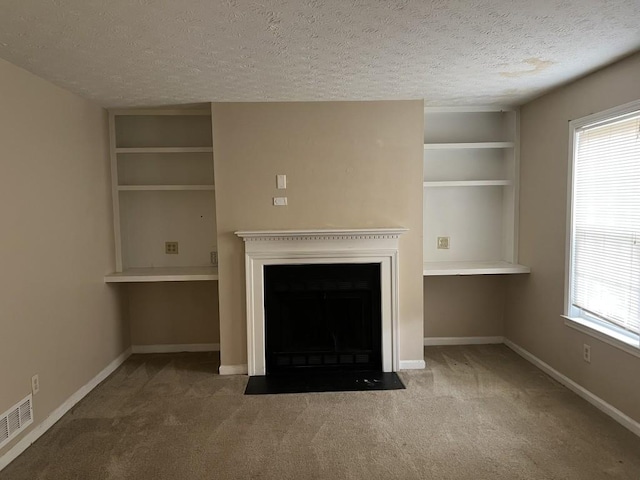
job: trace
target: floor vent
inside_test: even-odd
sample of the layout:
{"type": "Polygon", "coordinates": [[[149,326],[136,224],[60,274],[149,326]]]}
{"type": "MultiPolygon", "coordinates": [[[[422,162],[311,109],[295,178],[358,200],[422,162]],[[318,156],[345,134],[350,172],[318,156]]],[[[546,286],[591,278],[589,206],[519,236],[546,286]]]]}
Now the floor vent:
{"type": "Polygon", "coordinates": [[[29,394],[28,396],[13,407],[0,416],[0,449],[12,439],[23,431],[28,426],[33,422],[33,417],[32,394],[29,394]]]}

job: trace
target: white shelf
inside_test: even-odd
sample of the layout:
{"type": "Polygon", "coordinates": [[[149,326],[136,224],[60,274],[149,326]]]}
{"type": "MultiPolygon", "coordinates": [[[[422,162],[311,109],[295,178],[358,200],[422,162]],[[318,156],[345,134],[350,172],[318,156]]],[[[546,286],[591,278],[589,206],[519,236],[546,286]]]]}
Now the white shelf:
{"type": "Polygon", "coordinates": [[[429,181],[423,182],[423,187],[427,188],[438,187],[463,187],[486,186],[508,186],[513,184],[510,180],[472,180],[466,181],[429,181]]]}
{"type": "Polygon", "coordinates": [[[518,161],[519,127],[518,111],[496,107],[451,107],[425,110],[423,172],[423,276],[438,276],[520,274],[529,273],[530,269],[517,263],[518,191],[519,167],[518,161]],[[450,238],[449,250],[438,249],[439,237],[450,238]]]}
{"type": "Polygon", "coordinates": [[[159,267],[155,268],[134,268],[128,269],[122,272],[115,272],[105,276],[104,279],[105,283],[151,282],[190,281],[207,281],[218,280],[218,271],[217,267],[159,267]]]}
{"type": "Polygon", "coordinates": [[[504,261],[496,261],[494,262],[425,262],[423,265],[423,276],[445,276],[468,275],[514,274],[521,274],[530,273],[530,268],[522,265],[509,263],[504,261]]]}
{"type": "Polygon", "coordinates": [[[214,185],[121,185],[117,187],[118,191],[211,191],[215,190],[214,185]]]}
{"type": "Polygon", "coordinates": [[[213,153],[213,147],[121,147],[115,149],[117,154],[129,154],[152,153],[213,153]]]}
{"type": "Polygon", "coordinates": [[[200,108],[196,109],[186,108],[162,109],[148,108],[150,109],[113,109],[109,111],[115,116],[207,116],[211,116],[211,108],[200,108]]]}
{"type": "Polygon", "coordinates": [[[148,282],[217,280],[217,270],[208,266],[210,252],[216,250],[214,177],[211,120],[210,108],[186,109],[175,108],[171,109],[127,109],[111,110],[109,115],[111,168],[114,218],[115,253],[115,273],[105,276],[105,282],[148,282]],[[163,246],[167,241],[181,242],[179,256],[166,256],[163,246]],[[202,265],[202,267],[176,267],[176,265],[202,265]]]}
{"type": "Polygon", "coordinates": [[[514,142],[474,142],[472,143],[424,143],[424,150],[445,149],[499,149],[514,148],[514,142]]]}

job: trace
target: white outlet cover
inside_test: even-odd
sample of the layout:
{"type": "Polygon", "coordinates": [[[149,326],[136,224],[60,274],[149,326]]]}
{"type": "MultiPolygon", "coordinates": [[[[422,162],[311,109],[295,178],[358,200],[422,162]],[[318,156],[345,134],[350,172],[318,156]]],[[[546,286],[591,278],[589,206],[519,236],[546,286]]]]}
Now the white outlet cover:
{"type": "Polygon", "coordinates": [[[287,198],[288,197],[273,197],[273,205],[276,206],[284,206],[288,205],[287,198]]]}
{"type": "Polygon", "coordinates": [[[286,175],[279,174],[278,176],[277,174],[277,189],[286,189],[287,187],[287,182],[286,175]]]}

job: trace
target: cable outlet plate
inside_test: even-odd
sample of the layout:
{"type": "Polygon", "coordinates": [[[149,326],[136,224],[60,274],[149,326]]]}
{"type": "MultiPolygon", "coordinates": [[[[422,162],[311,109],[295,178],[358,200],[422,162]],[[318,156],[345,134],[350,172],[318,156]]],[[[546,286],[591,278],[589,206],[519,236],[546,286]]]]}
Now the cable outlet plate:
{"type": "Polygon", "coordinates": [[[168,254],[177,254],[179,253],[178,242],[165,242],[165,253],[168,254]]]}
{"type": "Polygon", "coordinates": [[[450,237],[446,237],[442,236],[443,237],[437,237],[437,248],[440,249],[449,249],[450,247],[450,237]]]}

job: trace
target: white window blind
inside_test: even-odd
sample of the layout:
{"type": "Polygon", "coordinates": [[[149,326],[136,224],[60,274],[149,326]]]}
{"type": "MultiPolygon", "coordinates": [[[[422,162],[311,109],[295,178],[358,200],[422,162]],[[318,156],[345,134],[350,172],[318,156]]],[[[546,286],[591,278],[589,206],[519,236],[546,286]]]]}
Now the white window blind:
{"type": "Polygon", "coordinates": [[[640,334],[640,110],[635,112],[579,128],[575,131],[572,252],[570,292],[571,306],[585,316],[609,323],[634,334],[640,334]]]}

